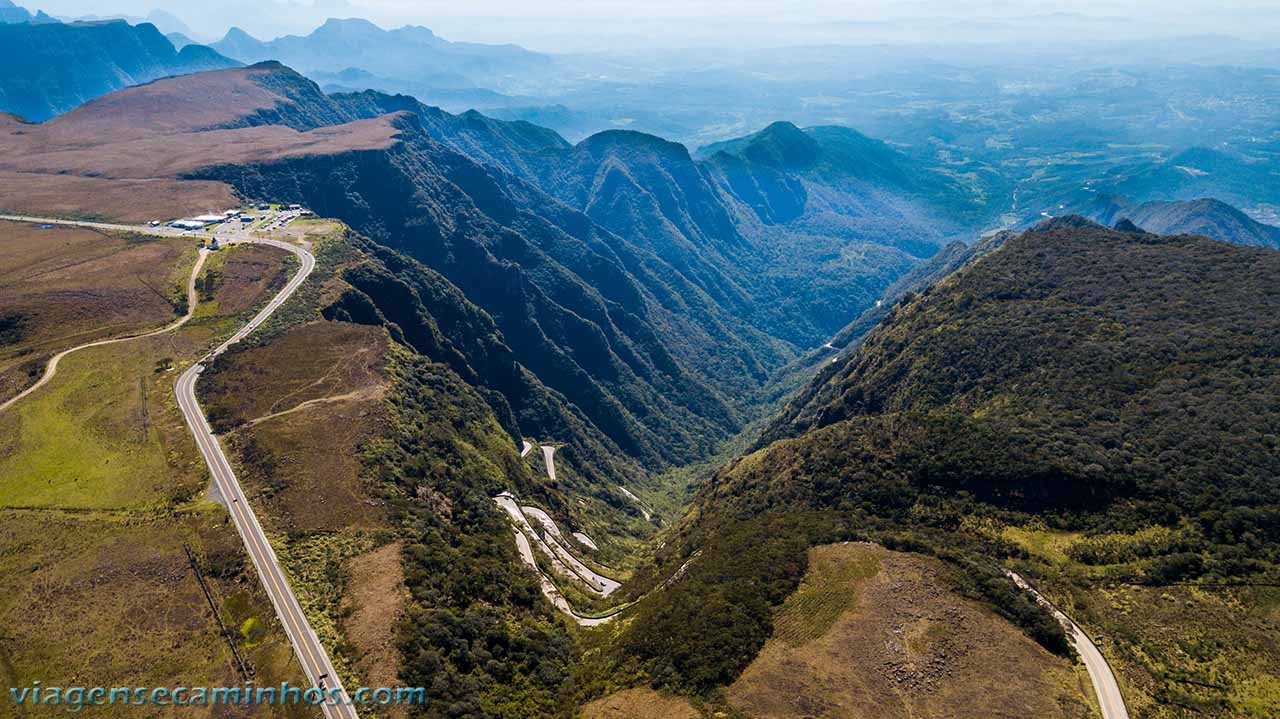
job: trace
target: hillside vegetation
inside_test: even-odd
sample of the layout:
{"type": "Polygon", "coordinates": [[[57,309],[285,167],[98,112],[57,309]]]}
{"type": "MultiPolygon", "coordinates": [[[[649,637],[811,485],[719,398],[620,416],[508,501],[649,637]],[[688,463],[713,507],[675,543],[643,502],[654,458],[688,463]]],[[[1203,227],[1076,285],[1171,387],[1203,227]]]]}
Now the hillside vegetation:
{"type": "Polygon", "coordinates": [[[774,609],[800,585],[807,546],[842,539],[873,539],[888,546],[936,555],[955,568],[950,587],[1015,622],[1047,649],[1069,655],[1061,630],[997,572],[998,563],[1013,564],[1035,577],[1086,626],[1106,630],[1127,697],[1156,716],[1184,716],[1192,709],[1219,716],[1254,715],[1268,704],[1265,677],[1280,661],[1274,618],[1266,619],[1279,558],[1277,463],[1280,322],[1276,321],[1278,253],[1191,237],[1117,233],[1077,217],[1046,222],[920,294],[908,294],[854,352],[800,395],[769,433],[780,439],[728,465],[703,487],[681,533],[683,547],[660,551],[655,578],[689,560],[683,580],[639,605],[634,623],[618,631],[623,661],[662,685],[704,695],[736,679],[769,636],[783,631],[774,609]],[[1235,639],[1217,644],[1200,639],[1179,649],[1164,633],[1169,621],[1197,623],[1196,610],[1235,639]],[[1185,595],[1138,614],[1116,596],[1185,595]]]}

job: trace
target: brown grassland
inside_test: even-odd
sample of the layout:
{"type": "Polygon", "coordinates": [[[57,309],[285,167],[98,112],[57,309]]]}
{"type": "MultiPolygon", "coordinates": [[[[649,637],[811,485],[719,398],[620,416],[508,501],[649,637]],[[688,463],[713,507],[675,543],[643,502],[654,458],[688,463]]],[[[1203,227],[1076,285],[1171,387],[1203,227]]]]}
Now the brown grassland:
{"type": "Polygon", "coordinates": [[[685,698],[666,696],[648,688],[641,687],[620,691],[582,706],[582,719],[699,719],[702,715],[685,698]]]}
{"type": "Polygon", "coordinates": [[[779,610],[774,636],[725,695],[732,709],[758,719],[783,719],[805,717],[932,717],[941,718],[1047,717],[1081,718],[1096,716],[1091,687],[1084,669],[1053,656],[997,615],[947,589],[943,572],[949,571],[939,561],[918,555],[892,552],[871,544],[849,543],[816,547],[810,553],[810,566],[800,587],[779,610]]]}
{"type": "MultiPolygon", "coordinates": [[[[19,685],[40,679],[46,686],[144,684],[236,684],[243,680],[184,553],[183,543],[193,546],[225,622],[261,684],[300,680],[301,673],[235,531],[220,508],[200,498],[208,476],[178,411],[172,391],[178,369],[232,330],[273,292],[286,256],[275,249],[235,248],[216,255],[223,278],[191,322],[175,332],[69,354],[50,383],[0,415],[0,626],[0,667],[19,685]]],[[[141,266],[115,258],[118,275],[155,270],[154,259],[143,253],[141,266]]],[[[85,710],[89,715],[114,716],[122,710],[85,710]]]]}
{"type": "Polygon", "coordinates": [[[45,123],[31,124],[0,113],[0,181],[6,189],[0,210],[10,214],[48,214],[98,217],[130,221],[165,220],[200,211],[223,209],[236,205],[231,189],[223,183],[180,179],[189,172],[218,163],[246,164],[290,157],[384,148],[395,142],[394,115],[301,132],[278,124],[219,129],[257,111],[292,102],[253,81],[266,69],[242,68],[159,80],[100,97],[45,123]]]}
{"type": "Polygon", "coordinates": [[[0,186],[4,186],[4,196],[0,200],[0,213],[73,218],[97,218],[126,223],[143,223],[152,220],[167,220],[206,213],[235,206],[237,201],[230,187],[221,182],[168,179],[111,179],[63,174],[0,171],[0,186]]]}
{"type": "Polygon", "coordinates": [[[243,467],[242,480],[256,506],[264,506],[264,526],[273,531],[335,531],[353,527],[376,528],[381,524],[360,483],[357,447],[376,428],[384,382],[380,373],[385,360],[386,335],[380,328],[318,321],[293,328],[266,344],[228,355],[201,383],[202,400],[212,421],[243,467]]]}
{"type": "MultiPolygon", "coordinates": [[[[368,686],[397,686],[400,657],[397,631],[403,617],[406,595],[401,554],[403,547],[402,542],[393,542],[349,560],[347,568],[349,578],[341,607],[343,633],[354,647],[357,659],[353,668],[368,686]]],[[[384,708],[387,716],[398,717],[407,715],[407,706],[384,708]]]]}
{"type": "Polygon", "coordinates": [[[51,355],[65,348],[112,336],[118,336],[164,326],[179,314],[196,248],[195,242],[153,239],[81,228],[53,226],[44,229],[32,224],[0,221],[0,402],[30,385],[43,371],[44,364],[51,355]]]}

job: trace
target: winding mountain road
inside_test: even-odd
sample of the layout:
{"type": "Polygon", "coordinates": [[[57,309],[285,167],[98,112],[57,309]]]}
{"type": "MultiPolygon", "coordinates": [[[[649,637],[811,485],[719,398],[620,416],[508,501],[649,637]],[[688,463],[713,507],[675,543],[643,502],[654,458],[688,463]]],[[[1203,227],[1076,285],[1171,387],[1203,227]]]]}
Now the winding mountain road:
{"type": "Polygon", "coordinates": [[[544,457],[547,473],[551,480],[556,480],[556,473],[554,463],[554,454],[557,447],[550,445],[542,445],[541,447],[544,457]]]}
{"type": "MultiPolygon", "coordinates": [[[[359,719],[326,651],[312,628],[291,588],[275,554],[196,398],[195,387],[208,362],[254,331],[288,300],[307,278],[315,267],[315,257],[300,247],[276,240],[251,238],[247,228],[228,236],[218,237],[228,243],[249,243],[267,245],[292,253],[300,259],[301,267],[285,286],[250,321],[224,342],[181,374],[174,387],[178,405],[211,472],[214,487],[222,498],[309,681],[327,692],[336,690],[340,701],[320,705],[326,719],[359,719]]],[[[0,215],[0,219],[118,230],[169,237],[194,235],[172,232],[166,227],[144,227],[21,216],[0,215]]],[[[65,351],[53,359],[41,382],[6,403],[5,408],[49,379],[56,370],[56,360],[76,349],[132,339],[175,329],[188,320],[195,310],[194,279],[207,253],[202,250],[189,287],[188,314],[165,328],[144,335],[100,341],[65,351]]],[[[198,232],[195,237],[213,237],[198,232]]]]}
{"type": "MultiPolygon", "coordinates": [[[[566,565],[561,558],[535,530],[526,513],[527,509],[534,509],[555,529],[546,528],[546,536],[552,540],[561,534],[559,529],[545,512],[529,507],[522,508],[510,492],[502,492],[493,498],[494,502],[507,513],[514,526],[514,539],[522,562],[537,574],[542,592],[552,605],[580,626],[585,627],[595,627],[610,622],[631,604],[622,605],[600,616],[588,616],[577,613],[559,589],[540,569],[534,556],[534,546],[547,557],[555,572],[570,580],[580,582],[586,587],[604,596],[599,587],[594,586],[585,578],[566,565]]],[[[610,593],[619,586],[611,580],[614,585],[610,593]]],[[[540,523],[544,522],[541,517],[534,517],[540,523]]],[[[573,562],[580,564],[576,559],[569,555],[573,562]]]]}

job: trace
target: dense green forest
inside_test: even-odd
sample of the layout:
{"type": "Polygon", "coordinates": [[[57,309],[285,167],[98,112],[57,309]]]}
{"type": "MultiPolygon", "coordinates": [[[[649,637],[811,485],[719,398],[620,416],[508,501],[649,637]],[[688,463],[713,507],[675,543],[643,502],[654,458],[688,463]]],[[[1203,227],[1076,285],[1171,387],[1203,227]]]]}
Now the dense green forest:
{"type": "MultiPolygon", "coordinates": [[[[996,563],[1027,562],[1028,549],[989,527],[1039,526],[1076,537],[1065,556],[1082,570],[1054,575],[1064,591],[1090,591],[1101,582],[1107,586],[1274,585],[1280,560],[1279,408],[1280,324],[1275,311],[1280,254],[1192,237],[1115,232],[1080,219],[1048,222],[920,294],[908,293],[853,354],[816,379],[767,433],[779,439],[721,469],[702,488],[681,533],[683,544],[658,560],[669,567],[693,557],[686,580],[640,609],[620,641],[656,682],[700,693],[736,677],[770,632],[770,610],[798,581],[795,567],[808,543],[860,537],[941,557],[956,568],[956,587],[993,607],[1055,653],[1069,653],[1060,629],[995,571],[996,563]],[[733,632],[697,617],[700,605],[720,597],[733,616],[733,632]]],[[[1128,645],[1156,652],[1154,627],[1133,622],[1128,645]]],[[[1254,647],[1256,661],[1274,662],[1273,649],[1254,647]]],[[[1231,707],[1228,698],[1197,705],[1231,707]]]]}

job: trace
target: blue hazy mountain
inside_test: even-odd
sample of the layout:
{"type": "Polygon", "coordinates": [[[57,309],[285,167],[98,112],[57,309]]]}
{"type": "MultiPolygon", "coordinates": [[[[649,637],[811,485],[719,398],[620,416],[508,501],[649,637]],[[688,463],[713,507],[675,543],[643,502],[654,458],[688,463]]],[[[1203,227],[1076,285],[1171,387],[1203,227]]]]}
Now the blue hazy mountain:
{"type": "Polygon", "coordinates": [[[40,121],[72,109],[89,100],[112,91],[164,77],[205,70],[233,67],[238,64],[205,46],[189,45],[179,50],[153,25],[146,23],[134,26],[120,20],[92,23],[29,23],[0,25],[0,65],[6,69],[0,76],[0,111],[9,112],[33,121],[40,121]]]}
{"type": "Polygon", "coordinates": [[[407,81],[438,88],[469,88],[477,86],[503,90],[511,76],[543,70],[551,66],[551,58],[514,45],[495,45],[447,41],[423,26],[408,26],[387,31],[364,19],[330,19],[307,36],[290,35],[267,41],[256,39],[240,28],[233,27],[212,47],[224,55],[246,63],[275,60],[303,73],[338,73],[354,68],[375,76],[400,81],[407,81]]]}
{"type": "Polygon", "coordinates": [[[42,10],[38,10],[34,13],[20,6],[16,5],[10,0],[0,0],[0,24],[18,24],[27,23],[38,24],[55,23],[59,21],[47,14],[42,10]]]}
{"type": "Polygon", "coordinates": [[[1123,197],[1111,196],[1100,196],[1085,209],[1089,217],[1107,225],[1117,226],[1126,220],[1138,229],[1161,235],[1189,234],[1198,235],[1236,244],[1280,249],[1280,228],[1255,221],[1239,209],[1219,200],[1211,198],[1133,203],[1123,197]]]}

